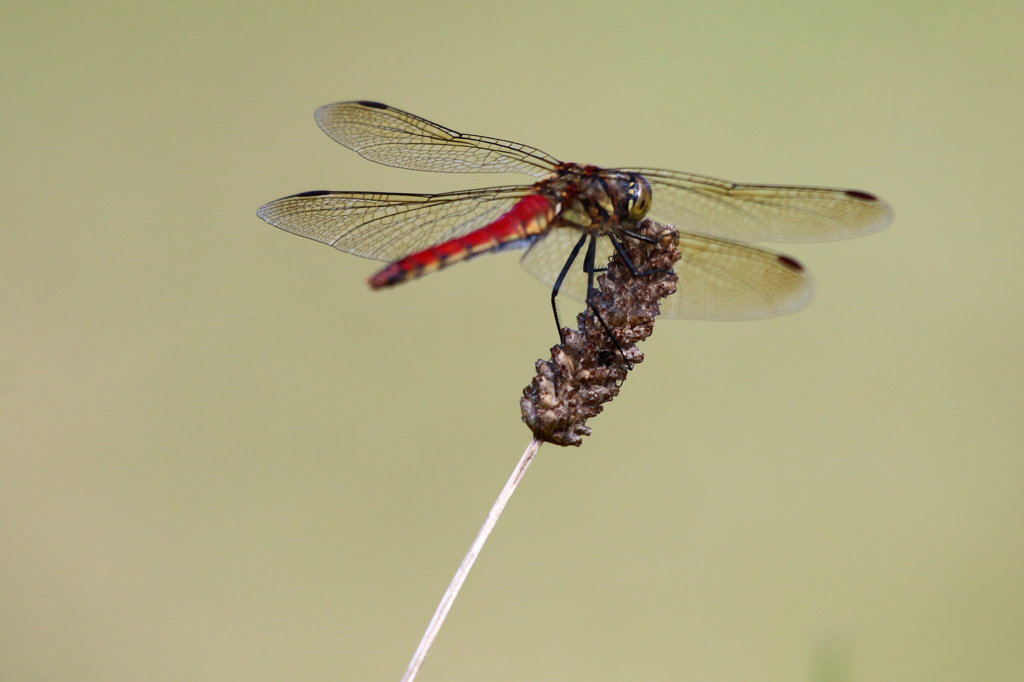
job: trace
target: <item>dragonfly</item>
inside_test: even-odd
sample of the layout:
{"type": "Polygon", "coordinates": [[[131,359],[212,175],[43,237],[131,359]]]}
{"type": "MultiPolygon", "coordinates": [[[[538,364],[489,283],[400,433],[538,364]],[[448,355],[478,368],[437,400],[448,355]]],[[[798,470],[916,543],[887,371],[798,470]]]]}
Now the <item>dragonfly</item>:
{"type": "Polygon", "coordinates": [[[421,171],[472,173],[523,173],[537,178],[533,184],[508,185],[429,194],[315,190],[280,198],[261,206],[257,215],[271,225],[355,255],[388,263],[367,280],[372,289],[391,287],[485,253],[524,248],[521,264],[530,274],[551,287],[551,304],[561,339],[563,333],[556,300],[560,293],[591,306],[596,277],[614,253],[620,253],[635,276],[647,274],[626,258],[622,240],[646,238],[635,230],[645,216],[674,226],[679,232],[678,291],[661,303],[662,315],[675,318],[718,320],[761,319],[795,312],[807,306],[813,295],[813,279],[797,259],[749,244],[753,242],[811,242],[853,238],[882,230],[892,222],[893,211],[885,201],[866,191],[806,186],[744,184],[672,170],[640,168],[606,168],[561,161],[536,148],[503,139],[462,133],[376,101],[350,101],[324,105],[315,112],[316,123],[329,137],[368,160],[388,166],[421,171]]]}

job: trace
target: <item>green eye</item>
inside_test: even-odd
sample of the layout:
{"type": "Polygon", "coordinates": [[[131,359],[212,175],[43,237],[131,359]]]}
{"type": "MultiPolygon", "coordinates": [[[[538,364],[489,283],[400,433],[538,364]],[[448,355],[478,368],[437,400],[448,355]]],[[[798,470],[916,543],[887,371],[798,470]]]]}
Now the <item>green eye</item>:
{"type": "Polygon", "coordinates": [[[649,183],[641,175],[636,175],[629,185],[629,196],[627,204],[629,219],[635,222],[641,220],[651,208],[652,192],[649,183]]]}

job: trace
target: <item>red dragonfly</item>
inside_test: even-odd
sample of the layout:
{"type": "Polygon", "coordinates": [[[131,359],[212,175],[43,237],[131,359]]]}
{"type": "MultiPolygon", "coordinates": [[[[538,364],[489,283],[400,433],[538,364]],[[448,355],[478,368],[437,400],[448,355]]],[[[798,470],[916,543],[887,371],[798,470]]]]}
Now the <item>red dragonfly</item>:
{"type": "MultiPolygon", "coordinates": [[[[794,312],[807,306],[813,294],[812,280],[797,260],[739,242],[838,240],[883,230],[892,221],[892,210],[884,201],[864,191],[798,186],[743,184],[669,170],[634,168],[609,169],[563,162],[533,147],[496,138],[461,133],[384,104],[364,100],[324,105],[315,112],[316,123],[328,136],[367,159],[385,165],[421,171],[523,173],[539,178],[534,184],[481,188],[434,194],[385,193],[354,191],[309,191],[272,201],[259,209],[258,216],[274,226],[349,253],[390,263],[367,280],[372,289],[389,287],[480,254],[517,247],[528,248],[521,261],[527,271],[552,287],[551,302],[561,335],[555,296],[560,292],[589,303],[595,276],[616,250],[624,256],[622,239],[644,238],[633,230],[647,214],[680,230],[679,291],[661,303],[663,316],[697,319],[756,319],[794,312]],[[572,268],[585,244],[581,268],[572,268]]],[[[626,259],[634,274],[643,275],[626,259]]]]}

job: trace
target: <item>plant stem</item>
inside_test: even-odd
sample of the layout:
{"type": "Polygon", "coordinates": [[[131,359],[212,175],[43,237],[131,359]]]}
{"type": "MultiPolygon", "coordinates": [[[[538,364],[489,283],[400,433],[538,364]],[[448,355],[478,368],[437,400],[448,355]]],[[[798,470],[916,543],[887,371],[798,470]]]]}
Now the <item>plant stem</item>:
{"type": "Polygon", "coordinates": [[[535,438],[530,442],[487,516],[482,526],[454,575],[437,608],[400,682],[413,682],[450,609],[487,539],[497,522],[504,509],[541,445],[541,441],[535,438]]]}

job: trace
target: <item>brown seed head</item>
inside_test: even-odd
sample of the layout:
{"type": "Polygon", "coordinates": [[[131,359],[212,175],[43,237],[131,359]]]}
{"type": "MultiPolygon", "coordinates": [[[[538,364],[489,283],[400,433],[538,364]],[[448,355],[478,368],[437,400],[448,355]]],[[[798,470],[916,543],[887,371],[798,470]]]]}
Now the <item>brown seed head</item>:
{"type": "Polygon", "coordinates": [[[677,231],[647,219],[638,224],[636,232],[657,240],[654,244],[627,237],[621,240],[632,262],[642,272],[655,271],[636,277],[617,253],[610,260],[607,271],[598,276],[599,290],[592,301],[606,324],[607,330],[589,307],[577,316],[578,330],[564,330],[564,343],[552,347],[550,360],[537,360],[537,375],[526,389],[520,402],[523,419],[538,439],[564,446],[581,444],[583,436],[591,434],[584,422],[602,411],[604,403],[614,398],[632,366],[643,361],[643,355],[634,344],[647,338],[653,332],[654,320],[660,311],[659,300],[675,292],[677,279],[671,268],[679,258],[677,231]],[[609,336],[610,331],[618,345],[609,336]]]}

